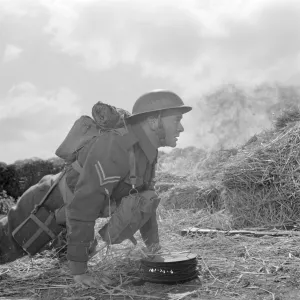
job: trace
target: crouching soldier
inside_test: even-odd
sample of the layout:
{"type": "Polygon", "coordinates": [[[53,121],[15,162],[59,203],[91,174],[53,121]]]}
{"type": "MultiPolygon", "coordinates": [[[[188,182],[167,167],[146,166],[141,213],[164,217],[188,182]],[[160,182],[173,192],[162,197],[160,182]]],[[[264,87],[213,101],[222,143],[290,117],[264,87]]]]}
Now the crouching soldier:
{"type": "Polygon", "coordinates": [[[184,130],[181,123],[182,115],[193,108],[184,105],[182,100],[173,92],[162,90],[156,90],[143,95],[135,102],[131,115],[126,117],[124,128],[102,132],[95,134],[85,140],[75,151],[76,159],[66,167],[62,173],[55,175],[47,175],[37,184],[28,189],[18,201],[16,206],[11,209],[6,217],[0,220],[0,264],[10,262],[27,254],[33,254],[39,251],[47,241],[55,238],[65,225],[67,229],[67,257],[70,270],[76,282],[93,287],[99,286],[99,282],[88,272],[87,264],[90,254],[95,248],[94,226],[97,218],[112,216],[110,220],[98,233],[107,244],[116,244],[128,239],[134,242],[134,234],[138,229],[146,246],[150,249],[159,249],[159,241],[156,211],[159,201],[154,189],[153,182],[155,165],[157,161],[157,149],[164,146],[175,147],[180,133],[184,130]]]}

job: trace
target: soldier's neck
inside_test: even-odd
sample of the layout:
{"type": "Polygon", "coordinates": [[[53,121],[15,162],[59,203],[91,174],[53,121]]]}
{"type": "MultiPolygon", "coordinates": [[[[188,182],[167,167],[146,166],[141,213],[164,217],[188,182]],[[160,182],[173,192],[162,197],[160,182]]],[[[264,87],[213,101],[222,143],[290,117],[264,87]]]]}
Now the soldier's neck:
{"type": "Polygon", "coordinates": [[[145,124],[141,124],[143,125],[141,126],[145,133],[148,138],[153,146],[157,149],[160,147],[160,143],[156,134],[155,131],[153,131],[147,123],[143,123],[145,124]]]}

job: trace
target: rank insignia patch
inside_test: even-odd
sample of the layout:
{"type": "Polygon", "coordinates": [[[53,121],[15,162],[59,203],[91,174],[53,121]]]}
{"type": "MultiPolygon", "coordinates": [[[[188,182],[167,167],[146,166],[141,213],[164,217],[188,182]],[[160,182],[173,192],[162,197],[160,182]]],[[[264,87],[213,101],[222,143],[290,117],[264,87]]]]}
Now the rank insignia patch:
{"type": "Polygon", "coordinates": [[[118,182],[120,180],[121,176],[106,176],[106,175],[102,166],[100,162],[98,160],[96,164],[95,165],[95,166],[98,176],[100,184],[100,186],[106,185],[106,184],[118,182]]]}

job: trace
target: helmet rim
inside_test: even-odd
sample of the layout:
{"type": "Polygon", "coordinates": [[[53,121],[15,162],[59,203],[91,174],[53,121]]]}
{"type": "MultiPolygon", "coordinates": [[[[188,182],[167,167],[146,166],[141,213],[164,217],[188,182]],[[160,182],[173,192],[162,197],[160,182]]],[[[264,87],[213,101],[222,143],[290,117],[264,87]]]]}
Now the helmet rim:
{"type": "Polygon", "coordinates": [[[180,106],[176,106],[164,108],[160,108],[146,111],[142,112],[138,112],[130,115],[131,116],[126,117],[126,120],[132,120],[136,118],[136,117],[145,116],[145,117],[148,116],[152,115],[153,113],[165,111],[174,110],[180,111],[183,115],[184,114],[192,110],[192,106],[182,105],[180,106]]]}

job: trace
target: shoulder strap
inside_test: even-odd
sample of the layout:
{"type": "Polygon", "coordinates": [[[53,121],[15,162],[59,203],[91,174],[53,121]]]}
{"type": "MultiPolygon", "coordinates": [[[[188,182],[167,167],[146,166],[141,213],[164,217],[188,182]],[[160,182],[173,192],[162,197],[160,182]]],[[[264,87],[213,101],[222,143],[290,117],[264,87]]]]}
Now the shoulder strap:
{"type": "Polygon", "coordinates": [[[136,175],[136,160],[134,150],[134,146],[132,146],[129,150],[129,158],[130,176],[130,180],[132,187],[132,189],[135,189],[136,185],[137,178],[136,175]]]}
{"type": "Polygon", "coordinates": [[[40,202],[41,203],[36,204],[34,208],[31,212],[31,214],[32,214],[36,213],[40,206],[41,207],[45,203],[48,198],[48,197],[59,182],[65,174],[66,173],[66,169],[64,169],[56,179],[49,189],[40,202]]]}
{"type": "Polygon", "coordinates": [[[80,175],[81,173],[83,168],[81,166],[78,161],[79,160],[76,160],[71,164],[74,170],[76,170],[80,175]]]}

